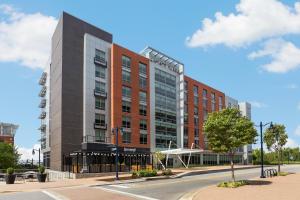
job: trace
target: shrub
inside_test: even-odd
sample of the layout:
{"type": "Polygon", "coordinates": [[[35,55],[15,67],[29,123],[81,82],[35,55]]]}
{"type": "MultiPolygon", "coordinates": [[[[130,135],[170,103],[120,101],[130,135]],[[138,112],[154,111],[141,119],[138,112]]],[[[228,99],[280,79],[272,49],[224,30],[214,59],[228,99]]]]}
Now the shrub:
{"type": "Polygon", "coordinates": [[[136,178],[137,177],[150,177],[155,176],[157,175],[157,171],[155,170],[141,170],[139,171],[133,171],[132,173],[132,177],[136,178]]]}
{"type": "Polygon", "coordinates": [[[39,165],[38,170],[40,174],[44,174],[45,170],[45,167],[44,166],[40,166],[39,165]]]}
{"type": "Polygon", "coordinates": [[[7,169],[7,174],[12,175],[14,172],[14,168],[10,167],[8,168],[7,169]]]}
{"type": "Polygon", "coordinates": [[[235,188],[249,184],[248,183],[248,182],[244,180],[240,180],[242,181],[231,182],[233,181],[225,182],[221,182],[219,185],[218,183],[218,187],[233,188],[235,188]]]}
{"type": "Polygon", "coordinates": [[[173,174],[171,170],[172,169],[165,169],[167,170],[163,170],[162,173],[163,176],[169,176],[173,174]]]}

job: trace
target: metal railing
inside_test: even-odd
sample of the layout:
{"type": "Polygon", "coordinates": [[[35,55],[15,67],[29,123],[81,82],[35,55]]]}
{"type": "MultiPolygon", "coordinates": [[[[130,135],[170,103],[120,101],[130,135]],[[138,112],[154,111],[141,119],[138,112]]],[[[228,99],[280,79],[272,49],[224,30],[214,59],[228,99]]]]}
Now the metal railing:
{"type": "Polygon", "coordinates": [[[85,135],[87,136],[83,136],[83,143],[110,143],[110,138],[108,137],[100,137],[89,135],[85,135]]]}

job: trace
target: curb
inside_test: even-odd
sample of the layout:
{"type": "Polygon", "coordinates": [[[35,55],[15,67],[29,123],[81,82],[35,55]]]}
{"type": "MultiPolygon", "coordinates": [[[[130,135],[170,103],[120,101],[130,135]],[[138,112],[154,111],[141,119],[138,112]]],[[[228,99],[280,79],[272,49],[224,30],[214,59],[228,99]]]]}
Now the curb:
{"type": "MultiPolygon", "coordinates": [[[[184,172],[170,177],[173,178],[179,178],[187,176],[199,175],[206,174],[215,173],[231,171],[231,169],[229,168],[224,168],[222,169],[203,170],[195,171],[184,172]]],[[[249,166],[251,167],[247,167],[235,168],[236,171],[240,170],[244,170],[251,169],[260,168],[260,166],[249,166]]]]}

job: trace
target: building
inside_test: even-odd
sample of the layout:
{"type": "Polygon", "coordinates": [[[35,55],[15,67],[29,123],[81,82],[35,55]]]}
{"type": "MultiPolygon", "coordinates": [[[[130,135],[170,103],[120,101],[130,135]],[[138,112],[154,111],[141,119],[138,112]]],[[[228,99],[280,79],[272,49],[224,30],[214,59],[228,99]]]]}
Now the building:
{"type": "Polygon", "coordinates": [[[184,64],[168,55],[148,46],[139,53],[134,52],[113,42],[113,35],[68,14],[63,12],[52,38],[52,48],[51,59],[40,80],[41,114],[41,144],[44,157],[44,165],[54,170],[80,172],[105,172],[114,171],[117,140],[119,153],[119,171],[146,168],[153,164],[153,152],[173,148],[197,148],[206,149],[206,153],[195,155],[192,159],[191,164],[215,164],[226,163],[226,155],[213,154],[209,152],[202,128],[203,123],[209,112],[217,111],[225,107],[225,93],[215,89],[184,75],[184,64]]]}
{"type": "Polygon", "coordinates": [[[16,133],[16,129],[17,130],[19,126],[14,124],[8,123],[6,123],[0,122],[0,142],[2,142],[14,145],[14,138],[16,133]]]}

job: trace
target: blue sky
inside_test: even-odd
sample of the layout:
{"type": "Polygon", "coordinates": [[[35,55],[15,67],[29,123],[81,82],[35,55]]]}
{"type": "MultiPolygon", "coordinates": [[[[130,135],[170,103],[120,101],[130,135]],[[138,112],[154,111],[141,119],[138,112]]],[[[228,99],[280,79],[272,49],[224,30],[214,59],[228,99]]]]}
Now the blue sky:
{"type": "Polygon", "coordinates": [[[42,68],[48,57],[50,38],[57,19],[63,10],[72,14],[113,34],[114,42],[138,52],[148,45],[160,50],[184,63],[186,74],[200,81],[210,85],[241,101],[248,101],[253,103],[252,117],[255,123],[272,121],[285,124],[290,138],[289,146],[299,146],[300,142],[300,38],[300,5],[297,1],[255,0],[236,1],[231,0],[221,1],[217,0],[203,1],[158,1],[137,1],[74,1],[70,0],[62,1],[31,1],[1,0],[0,5],[0,121],[16,123],[20,125],[16,138],[17,145],[26,148],[31,148],[39,138],[39,133],[37,129],[39,125],[38,93],[40,88],[37,82],[42,72],[42,68]]]}

